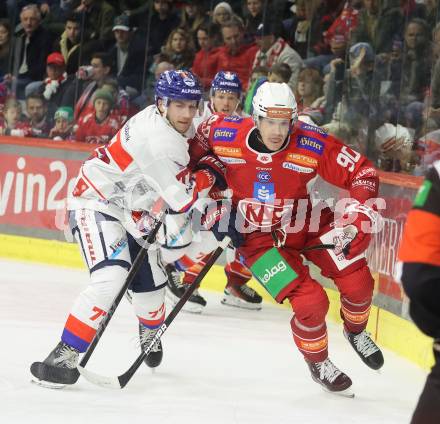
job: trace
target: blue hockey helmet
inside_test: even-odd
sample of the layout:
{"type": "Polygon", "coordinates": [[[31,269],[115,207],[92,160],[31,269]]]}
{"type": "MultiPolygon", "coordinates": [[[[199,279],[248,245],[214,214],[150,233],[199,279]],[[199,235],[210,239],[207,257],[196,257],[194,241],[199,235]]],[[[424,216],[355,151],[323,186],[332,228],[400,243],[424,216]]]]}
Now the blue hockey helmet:
{"type": "Polygon", "coordinates": [[[211,96],[213,96],[216,90],[217,91],[232,92],[237,94],[239,98],[242,91],[242,85],[240,80],[237,74],[233,72],[219,71],[215,76],[211,84],[211,96]]]}
{"type": "Polygon", "coordinates": [[[162,73],[157,80],[155,86],[155,100],[162,99],[167,103],[171,100],[193,100],[199,102],[202,96],[202,87],[197,77],[189,71],[179,70],[167,70],[162,73]]]}

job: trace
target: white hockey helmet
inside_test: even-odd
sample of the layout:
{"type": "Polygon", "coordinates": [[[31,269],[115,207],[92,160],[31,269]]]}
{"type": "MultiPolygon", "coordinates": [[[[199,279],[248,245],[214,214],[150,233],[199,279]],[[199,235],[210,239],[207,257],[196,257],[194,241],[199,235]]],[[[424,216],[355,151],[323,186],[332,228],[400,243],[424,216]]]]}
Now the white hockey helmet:
{"type": "Polygon", "coordinates": [[[253,118],[256,125],[258,124],[258,117],[264,117],[276,119],[289,119],[292,125],[295,124],[298,119],[297,104],[294,95],[289,87],[286,83],[278,83],[264,82],[257,90],[252,100],[253,112],[253,118]]]}

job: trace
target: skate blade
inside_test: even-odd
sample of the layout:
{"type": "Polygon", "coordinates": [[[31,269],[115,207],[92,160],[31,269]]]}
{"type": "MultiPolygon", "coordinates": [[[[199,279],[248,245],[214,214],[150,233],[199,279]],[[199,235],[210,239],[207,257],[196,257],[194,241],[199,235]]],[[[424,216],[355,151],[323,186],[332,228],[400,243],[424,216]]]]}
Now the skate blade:
{"type": "Polygon", "coordinates": [[[39,379],[33,376],[32,375],[30,382],[35,385],[48,389],[52,389],[57,390],[62,389],[67,385],[65,384],[48,382],[43,380],[39,380],[39,379]]]}
{"type": "Polygon", "coordinates": [[[224,297],[221,301],[221,304],[228,306],[234,307],[251,310],[261,310],[263,305],[259,304],[254,304],[242,301],[241,299],[236,299],[228,297],[224,297]]]}
{"type": "MultiPolygon", "coordinates": [[[[182,308],[182,311],[191,313],[196,314],[201,314],[204,308],[204,306],[197,304],[192,303],[190,302],[186,302],[182,308]]],[[[168,300],[172,305],[174,307],[180,299],[179,298],[175,296],[167,290],[166,293],[166,297],[168,300]]]]}
{"type": "Polygon", "coordinates": [[[330,394],[342,397],[349,398],[354,398],[355,396],[354,392],[349,388],[346,389],[341,391],[331,391],[326,388],[322,386],[324,391],[330,394]]]}

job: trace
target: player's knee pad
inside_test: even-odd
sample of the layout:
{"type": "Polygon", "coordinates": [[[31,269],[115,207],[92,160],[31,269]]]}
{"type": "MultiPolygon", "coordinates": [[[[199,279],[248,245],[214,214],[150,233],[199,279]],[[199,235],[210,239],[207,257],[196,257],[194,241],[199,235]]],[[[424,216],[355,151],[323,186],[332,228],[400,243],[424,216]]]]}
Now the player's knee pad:
{"type": "Polygon", "coordinates": [[[139,293],[133,293],[132,302],[135,313],[141,323],[149,328],[156,328],[163,322],[165,315],[165,306],[164,302],[165,290],[163,287],[155,291],[139,293]]]}
{"type": "Polygon", "coordinates": [[[371,302],[374,288],[374,280],[367,265],[365,265],[357,269],[350,273],[337,276],[334,277],[334,281],[342,297],[355,304],[361,304],[367,302],[371,302]]]}
{"type": "Polygon", "coordinates": [[[300,283],[302,278],[308,273],[307,268],[303,265],[299,255],[296,251],[273,247],[260,256],[253,263],[250,267],[253,274],[256,278],[265,288],[277,302],[282,302],[288,292],[292,290],[292,287],[300,283]]]}
{"type": "Polygon", "coordinates": [[[128,269],[131,263],[128,235],[125,229],[119,221],[113,217],[107,215],[96,211],[85,209],[75,210],[69,213],[69,224],[74,235],[81,249],[84,261],[91,273],[101,268],[114,265],[119,265],[128,269]]]}
{"type": "Polygon", "coordinates": [[[114,299],[120,290],[124,283],[129,272],[123,267],[115,265],[116,266],[108,266],[97,270],[91,273],[89,285],[83,293],[83,297],[89,301],[89,302],[99,306],[106,310],[110,307],[114,299]]]}
{"type": "Polygon", "coordinates": [[[315,290],[305,295],[297,295],[293,294],[289,295],[289,301],[295,314],[296,319],[305,327],[316,327],[325,322],[325,318],[329,308],[329,300],[324,290],[320,287],[315,290]]]}

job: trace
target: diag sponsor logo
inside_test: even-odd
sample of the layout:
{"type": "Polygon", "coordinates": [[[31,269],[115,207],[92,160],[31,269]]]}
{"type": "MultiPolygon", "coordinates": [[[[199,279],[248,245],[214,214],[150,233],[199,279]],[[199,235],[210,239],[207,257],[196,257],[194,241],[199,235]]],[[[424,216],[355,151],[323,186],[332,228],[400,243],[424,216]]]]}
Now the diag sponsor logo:
{"type": "Polygon", "coordinates": [[[214,141],[218,141],[231,142],[235,140],[237,133],[238,130],[233,128],[228,128],[222,127],[224,128],[217,128],[214,130],[213,139],[214,141]]]}
{"type": "Polygon", "coordinates": [[[245,164],[246,162],[246,160],[238,158],[228,157],[223,156],[219,156],[219,158],[223,163],[230,164],[245,164]]]}
{"type": "Polygon", "coordinates": [[[297,138],[297,147],[299,148],[306,149],[315,153],[322,155],[322,154],[324,150],[324,143],[321,141],[312,137],[302,135],[297,138]]]}
{"type": "Polygon", "coordinates": [[[287,161],[295,163],[299,165],[308,167],[315,168],[317,167],[318,163],[317,159],[305,155],[293,153],[288,153],[286,157],[287,161]]]}
{"type": "Polygon", "coordinates": [[[237,115],[229,115],[231,116],[227,116],[222,119],[226,122],[233,122],[238,123],[242,122],[244,118],[237,115]]]}
{"type": "Polygon", "coordinates": [[[313,173],[314,171],[314,169],[305,167],[289,162],[283,162],[282,167],[296,172],[303,173],[313,173]]]}
{"type": "Polygon", "coordinates": [[[319,134],[325,137],[329,136],[328,135],[327,131],[317,126],[311,125],[306,123],[302,123],[300,126],[300,128],[307,131],[311,131],[319,134]]]}
{"type": "Polygon", "coordinates": [[[267,284],[271,279],[279,273],[282,272],[286,271],[287,268],[285,263],[281,260],[276,264],[272,267],[270,269],[268,268],[265,269],[263,275],[261,276],[261,280],[263,284],[267,284]]]}
{"type": "Polygon", "coordinates": [[[240,148],[236,148],[221,146],[214,146],[213,151],[218,155],[226,155],[230,157],[242,157],[242,151],[240,148]]]}

